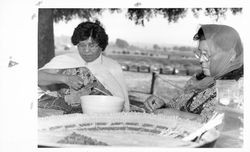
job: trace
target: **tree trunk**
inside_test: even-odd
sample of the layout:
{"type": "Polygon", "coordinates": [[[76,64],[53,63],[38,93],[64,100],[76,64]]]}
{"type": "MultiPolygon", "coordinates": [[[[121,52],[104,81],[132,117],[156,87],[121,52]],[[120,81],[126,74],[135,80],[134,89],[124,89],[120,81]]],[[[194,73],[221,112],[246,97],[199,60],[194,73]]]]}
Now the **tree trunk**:
{"type": "Polygon", "coordinates": [[[38,68],[40,68],[46,64],[48,62],[55,56],[54,44],[54,40],[53,23],[53,14],[52,9],[39,9],[38,26],[38,68]]]}

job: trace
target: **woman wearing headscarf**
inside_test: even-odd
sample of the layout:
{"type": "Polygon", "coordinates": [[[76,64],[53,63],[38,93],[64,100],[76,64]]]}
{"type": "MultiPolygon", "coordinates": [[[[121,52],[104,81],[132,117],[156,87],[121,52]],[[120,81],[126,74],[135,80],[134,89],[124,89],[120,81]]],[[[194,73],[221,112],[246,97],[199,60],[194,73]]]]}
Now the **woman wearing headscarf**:
{"type": "Polygon", "coordinates": [[[38,70],[38,85],[42,90],[38,101],[38,107],[43,108],[59,109],[69,113],[72,109],[71,105],[80,104],[80,97],[84,95],[108,95],[117,96],[123,98],[125,102],[123,111],[129,111],[129,104],[128,95],[121,67],[117,62],[107,57],[102,54],[108,44],[108,36],[103,27],[98,24],[100,23],[87,22],[83,22],[76,27],[71,38],[72,44],[77,46],[78,53],[68,53],[63,55],[59,55],[55,57],[48,63],[38,70]]]}
{"type": "Polygon", "coordinates": [[[194,75],[191,79],[187,81],[186,85],[184,87],[184,91],[171,99],[164,99],[160,97],[153,95],[148,98],[144,103],[145,107],[148,112],[171,114],[177,115],[188,118],[193,119],[198,119],[201,121],[206,122],[212,115],[215,109],[216,101],[215,99],[216,95],[215,84],[216,80],[223,79],[232,79],[237,80],[243,76],[243,48],[240,37],[237,31],[231,27],[224,25],[207,24],[209,25],[201,25],[198,31],[195,35],[193,39],[198,41],[198,49],[194,51],[195,55],[199,60],[202,68],[202,72],[194,75]]]}

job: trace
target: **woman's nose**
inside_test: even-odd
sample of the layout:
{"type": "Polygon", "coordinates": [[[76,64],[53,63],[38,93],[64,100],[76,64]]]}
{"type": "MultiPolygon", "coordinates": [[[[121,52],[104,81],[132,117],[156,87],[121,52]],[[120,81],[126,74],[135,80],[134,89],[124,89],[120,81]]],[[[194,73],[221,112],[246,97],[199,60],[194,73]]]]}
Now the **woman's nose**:
{"type": "Polygon", "coordinates": [[[89,52],[90,50],[89,51],[89,46],[87,46],[85,50],[85,52],[89,52]]]}

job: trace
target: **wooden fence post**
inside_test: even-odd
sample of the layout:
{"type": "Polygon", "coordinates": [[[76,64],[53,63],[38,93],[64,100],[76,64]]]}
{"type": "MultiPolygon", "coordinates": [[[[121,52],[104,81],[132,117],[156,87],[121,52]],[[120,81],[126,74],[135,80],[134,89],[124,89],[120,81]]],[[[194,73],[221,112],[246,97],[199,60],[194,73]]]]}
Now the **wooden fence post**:
{"type": "Polygon", "coordinates": [[[155,84],[156,79],[157,77],[157,73],[156,72],[152,72],[152,78],[151,83],[150,94],[154,94],[155,84]]]}

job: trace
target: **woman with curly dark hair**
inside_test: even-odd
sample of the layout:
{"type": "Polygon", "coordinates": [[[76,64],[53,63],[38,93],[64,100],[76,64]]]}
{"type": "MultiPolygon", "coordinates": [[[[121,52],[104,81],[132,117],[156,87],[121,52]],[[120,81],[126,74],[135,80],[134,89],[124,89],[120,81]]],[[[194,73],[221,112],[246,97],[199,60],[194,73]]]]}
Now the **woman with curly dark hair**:
{"type": "Polygon", "coordinates": [[[123,76],[121,66],[115,61],[107,57],[102,54],[108,44],[108,36],[103,27],[99,23],[87,22],[83,22],[76,27],[71,38],[72,44],[78,47],[78,53],[70,53],[54,57],[51,61],[41,68],[38,73],[38,86],[43,89],[43,94],[39,99],[39,108],[51,108],[60,109],[66,111],[70,111],[72,107],[69,105],[80,104],[80,96],[87,95],[106,94],[121,97],[125,100],[124,111],[129,111],[129,104],[128,95],[123,76]],[[52,103],[50,98],[53,98],[52,103]]]}

